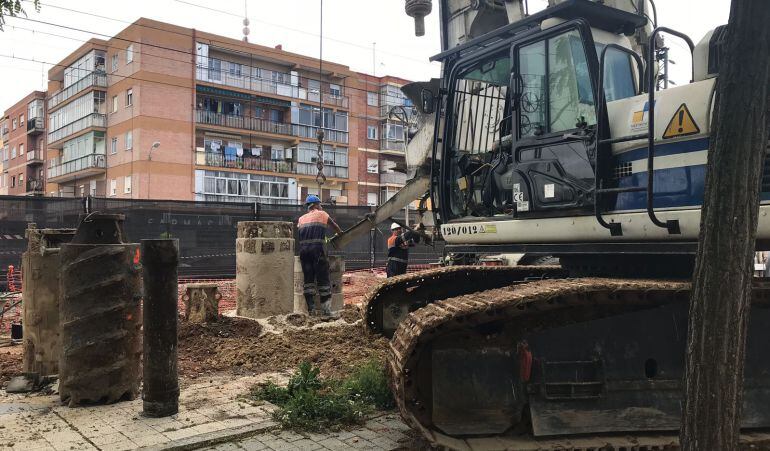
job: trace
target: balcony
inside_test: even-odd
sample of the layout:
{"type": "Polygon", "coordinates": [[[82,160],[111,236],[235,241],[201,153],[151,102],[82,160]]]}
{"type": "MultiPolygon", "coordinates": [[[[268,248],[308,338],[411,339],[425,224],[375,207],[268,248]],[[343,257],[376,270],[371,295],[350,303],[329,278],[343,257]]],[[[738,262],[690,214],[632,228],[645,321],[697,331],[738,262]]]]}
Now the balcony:
{"type": "Polygon", "coordinates": [[[207,124],[219,126],[235,128],[252,131],[286,135],[292,135],[292,124],[275,122],[263,119],[243,116],[228,115],[201,110],[196,110],[196,122],[200,124],[207,124]]]}
{"type": "Polygon", "coordinates": [[[27,157],[27,164],[30,165],[38,164],[42,164],[44,159],[44,154],[42,150],[37,149],[33,149],[28,151],[26,155],[27,157]]]}
{"type": "Polygon", "coordinates": [[[203,166],[210,166],[222,168],[229,168],[271,172],[293,174],[295,170],[293,161],[289,160],[270,160],[253,157],[242,157],[234,156],[213,152],[196,152],[196,164],[203,166]]]}
{"type": "Polygon", "coordinates": [[[38,195],[43,194],[45,188],[43,180],[34,179],[30,179],[26,181],[26,194],[33,195],[38,195]]]}
{"type": "Polygon", "coordinates": [[[39,117],[37,118],[29,118],[27,122],[27,134],[31,135],[43,133],[45,128],[45,122],[43,117],[39,117]]]}
{"type": "Polygon", "coordinates": [[[75,179],[87,177],[93,175],[99,174],[104,172],[106,168],[106,156],[101,154],[91,154],[66,162],[61,162],[60,159],[53,160],[53,164],[48,169],[48,176],[47,178],[49,182],[59,182],[68,179],[75,179]]]}
{"type": "MultiPolygon", "coordinates": [[[[317,133],[318,127],[298,124],[293,124],[293,135],[304,138],[317,139],[317,133]]],[[[328,129],[324,129],[324,142],[333,142],[345,144],[348,144],[348,132],[328,129]]]]}
{"type": "Polygon", "coordinates": [[[395,151],[402,153],[406,152],[405,151],[405,141],[388,140],[384,139],[385,140],[381,140],[380,146],[380,150],[395,151]]]}
{"type": "Polygon", "coordinates": [[[50,111],[58,105],[67,100],[73,96],[86,89],[93,86],[107,88],[107,75],[103,72],[93,72],[76,82],[52,95],[48,100],[48,110],[50,111]]]}
{"type": "Polygon", "coordinates": [[[380,184],[406,185],[406,174],[398,172],[391,172],[387,173],[380,173],[380,184]]]}
{"type": "Polygon", "coordinates": [[[63,143],[56,143],[59,141],[73,134],[91,127],[106,127],[107,121],[107,117],[105,114],[93,113],[48,133],[48,142],[50,148],[61,148],[63,143]]]}
{"type": "MultiPolygon", "coordinates": [[[[324,174],[328,177],[345,179],[349,177],[348,167],[325,165],[323,170],[324,174]]],[[[297,165],[296,173],[302,175],[309,175],[315,177],[318,173],[316,163],[300,162],[297,165]]]]}
{"type": "MultiPolygon", "coordinates": [[[[314,102],[318,102],[319,98],[318,92],[309,92],[306,88],[294,85],[288,82],[292,79],[292,74],[239,64],[214,58],[208,58],[210,68],[200,64],[196,65],[196,79],[201,81],[239,88],[314,102]]],[[[323,104],[344,108],[349,108],[349,97],[328,92],[323,92],[323,104]]]]}

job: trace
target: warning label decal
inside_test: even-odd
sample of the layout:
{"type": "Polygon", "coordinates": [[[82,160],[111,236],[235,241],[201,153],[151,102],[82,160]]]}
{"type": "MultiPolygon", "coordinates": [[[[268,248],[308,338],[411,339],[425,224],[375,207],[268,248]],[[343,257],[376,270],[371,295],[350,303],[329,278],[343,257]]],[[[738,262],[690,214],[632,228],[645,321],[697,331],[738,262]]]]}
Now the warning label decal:
{"type": "Polygon", "coordinates": [[[700,132],[698,125],[695,122],[686,104],[682,104],[677,110],[671,119],[666,128],[662,137],[664,139],[668,139],[682,136],[686,136],[696,134],[700,132]]]}

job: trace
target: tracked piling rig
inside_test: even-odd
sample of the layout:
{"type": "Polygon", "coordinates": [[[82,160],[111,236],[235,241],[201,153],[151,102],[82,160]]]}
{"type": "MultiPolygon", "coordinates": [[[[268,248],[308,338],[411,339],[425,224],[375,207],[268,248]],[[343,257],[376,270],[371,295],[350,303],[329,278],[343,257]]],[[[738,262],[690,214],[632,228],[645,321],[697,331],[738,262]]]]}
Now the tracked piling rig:
{"type": "MultiPolygon", "coordinates": [[[[373,331],[393,336],[388,357],[388,373],[402,417],[432,442],[457,449],[667,449],[676,447],[682,401],[689,285],[697,243],[719,55],[724,26],[711,31],[696,45],[684,34],[656,25],[654,5],[647,1],[550,0],[547,9],[529,16],[517,0],[439,1],[442,53],[433,58],[442,63],[442,78],[404,88],[420,111],[423,128],[406,149],[413,177],[403,192],[405,199],[427,188],[432,220],[449,253],[463,254],[521,253],[558,256],[562,268],[451,268],[398,277],[385,282],[367,295],[366,323],[373,331]],[[693,56],[691,83],[662,90],[658,75],[666,57],[661,38],[682,40],[693,56]]],[[[768,447],[770,420],[770,362],[762,356],[770,324],[769,287],[763,282],[755,286],[751,315],[742,424],[746,444],[768,447]]],[[[757,239],[758,249],[767,250],[770,237],[770,183],[763,183],[757,239]]],[[[360,230],[402,207],[393,201],[362,221],[360,230]]]]}

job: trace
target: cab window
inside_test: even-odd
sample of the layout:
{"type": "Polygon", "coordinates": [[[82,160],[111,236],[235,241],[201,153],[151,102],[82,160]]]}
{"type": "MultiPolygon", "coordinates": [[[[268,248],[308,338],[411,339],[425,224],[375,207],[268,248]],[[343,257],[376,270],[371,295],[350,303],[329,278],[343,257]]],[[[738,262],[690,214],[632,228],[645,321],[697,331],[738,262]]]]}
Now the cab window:
{"type": "Polygon", "coordinates": [[[573,30],[549,39],[522,47],[519,52],[519,68],[523,86],[520,100],[519,117],[519,131],[521,136],[535,136],[575,129],[578,123],[584,121],[589,125],[595,124],[595,100],[586,57],[579,31],[573,30]]]}

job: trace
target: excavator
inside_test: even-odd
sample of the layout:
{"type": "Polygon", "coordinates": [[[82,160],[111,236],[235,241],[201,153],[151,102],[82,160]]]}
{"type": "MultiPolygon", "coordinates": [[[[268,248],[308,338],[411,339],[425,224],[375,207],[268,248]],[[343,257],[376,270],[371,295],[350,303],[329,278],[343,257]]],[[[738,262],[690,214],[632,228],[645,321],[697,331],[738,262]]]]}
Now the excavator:
{"type": "MultiPolygon", "coordinates": [[[[406,147],[410,182],[388,202],[331,242],[339,248],[420,197],[426,209],[425,222],[432,226],[449,255],[473,256],[508,253],[558,258],[559,266],[518,265],[510,267],[452,266],[391,278],[371,290],[364,301],[365,324],[372,332],[391,337],[386,369],[402,418],[432,443],[454,449],[668,449],[676,446],[682,406],[689,292],[699,231],[715,89],[725,26],[717,27],[695,44],[688,36],[657,24],[657,8],[652,0],[549,0],[546,9],[530,14],[526,0],[439,0],[441,52],[431,59],[442,63],[441,79],[409,84],[402,89],[419,109],[419,130],[406,147]],[[681,40],[692,56],[691,82],[662,90],[664,38],[681,40]]],[[[770,383],[770,360],[764,357],[770,326],[770,285],[759,280],[754,287],[747,348],[741,441],[757,448],[770,445],[770,383]]],[[[757,241],[757,250],[767,250],[770,240],[770,172],[763,177],[757,241]]],[[[432,11],[431,0],[406,0],[406,13],[415,19],[416,35],[424,34],[424,17],[432,11]]]]}

